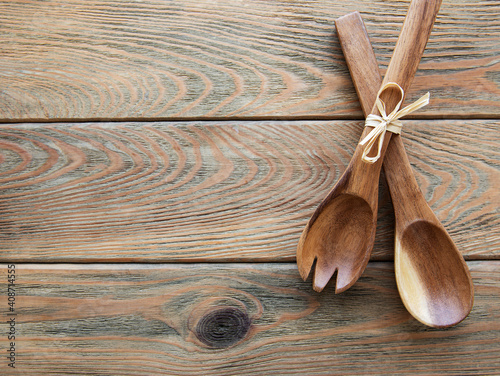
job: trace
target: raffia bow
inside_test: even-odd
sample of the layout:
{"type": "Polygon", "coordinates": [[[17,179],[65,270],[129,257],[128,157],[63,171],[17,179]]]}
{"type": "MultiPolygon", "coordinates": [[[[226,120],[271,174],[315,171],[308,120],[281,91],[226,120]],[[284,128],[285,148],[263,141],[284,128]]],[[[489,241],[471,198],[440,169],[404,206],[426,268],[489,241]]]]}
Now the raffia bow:
{"type": "Polygon", "coordinates": [[[362,160],[367,163],[374,164],[380,157],[381,151],[386,132],[389,131],[396,134],[401,134],[402,123],[399,119],[421,108],[429,103],[430,94],[427,93],[415,102],[407,106],[399,111],[404,98],[404,91],[397,83],[389,82],[382,87],[377,94],[376,105],[381,115],[370,114],[366,119],[364,126],[375,127],[359,144],[363,146],[366,144],[362,154],[362,160]],[[391,113],[387,116],[385,103],[380,99],[380,95],[389,87],[397,87],[401,93],[401,99],[391,113]],[[378,152],[376,156],[372,157],[367,157],[378,139],[378,152]]]}

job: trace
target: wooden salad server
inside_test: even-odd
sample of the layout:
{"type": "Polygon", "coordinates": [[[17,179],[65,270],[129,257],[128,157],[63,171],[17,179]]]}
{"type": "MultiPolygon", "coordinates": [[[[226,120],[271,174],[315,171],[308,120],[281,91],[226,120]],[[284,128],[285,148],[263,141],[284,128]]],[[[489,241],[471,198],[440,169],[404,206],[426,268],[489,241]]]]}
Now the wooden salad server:
{"type": "MultiPolygon", "coordinates": [[[[418,186],[407,157],[401,136],[394,135],[387,149],[383,165],[394,207],[396,220],[395,241],[395,271],[399,293],[406,308],[417,320],[429,326],[442,328],[457,324],[467,317],[473,306],[473,285],[468,268],[461,254],[443,226],[427,203],[418,186]]],[[[381,80],[377,62],[362,20],[359,13],[355,12],[336,20],[337,33],[365,116],[369,114],[376,97],[381,80]]]]}
{"type": "MultiPolygon", "coordinates": [[[[374,243],[376,224],[379,177],[384,155],[392,134],[388,131],[379,150],[380,157],[375,163],[367,163],[362,160],[365,147],[358,144],[347,168],[339,180],[313,214],[300,237],[297,252],[297,262],[300,275],[306,281],[314,263],[313,289],[320,292],[337,270],[337,275],[335,292],[340,293],[352,286],[362,273],[367,265],[374,243]]],[[[383,83],[395,82],[406,92],[415,74],[442,0],[412,0],[385,77],[383,83]]],[[[387,113],[391,112],[402,98],[399,91],[388,89],[379,97],[386,105],[387,113]]],[[[362,141],[370,133],[371,127],[366,127],[361,137],[362,141]]],[[[376,105],[371,113],[379,114],[376,105]]]]}

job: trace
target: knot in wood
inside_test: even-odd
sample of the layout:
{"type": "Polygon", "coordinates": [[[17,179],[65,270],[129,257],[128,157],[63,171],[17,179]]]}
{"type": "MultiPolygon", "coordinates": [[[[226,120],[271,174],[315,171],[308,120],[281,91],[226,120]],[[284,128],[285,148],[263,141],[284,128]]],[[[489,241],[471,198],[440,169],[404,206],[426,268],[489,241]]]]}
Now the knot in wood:
{"type": "Polygon", "coordinates": [[[226,348],[238,342],[245,337],[251,325],[251,321],[247,314],[239,309],[232,307],[225,307],[206,313],[198,322],[195,331],[197,338],[206,345],[213,348],[226,348]]]}

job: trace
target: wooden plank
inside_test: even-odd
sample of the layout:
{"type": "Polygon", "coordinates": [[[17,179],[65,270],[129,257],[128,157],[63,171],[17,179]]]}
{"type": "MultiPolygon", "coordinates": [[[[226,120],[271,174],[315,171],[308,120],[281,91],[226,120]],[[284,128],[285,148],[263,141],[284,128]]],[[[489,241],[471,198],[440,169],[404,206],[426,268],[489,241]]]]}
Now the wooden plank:
{"type": "MultiPolygon", "coordinates": [[[[382,70],[387,66],[410,0],[375,1],[325,0],[315,2],[265,1],[195,1],[58,0],[40,1],[16,0],[0,2],[0,44],[0,120],[5,121],[35,121],[85,119],[248,118],[361,118],[362,114],[335,34],[334,19],[356,10],[362,13],[382,70]]],[[[499,71],[500,3],[493,1],[457,0],[443,4],[419,71],[408,99],[413,99],[429,89],[433,96],[432,104],[420,112],[426,117],[498,117],[500,113],[499,71]]]]}
{"type": "MultiPolygon", "coordinates": [[[[315,208],[342,173],[350,158],[362,128],[361,121],[235,122],[51,124],[24,124],[0,127],[0,222],[0,259],[4,262],[93,262],[294,261],[297,242],[303,227],[315,208]]],[[[425,196],[467,259],[497,258],[500,250],[500,218],[498,211],[500,175],[498,129],[495,121],[407,121],[404,135],[410,159],[425,196]]],[[[392,260],[394,220],[388,191],[382,181],[377,239],[373,255],[374,260],[392,260]]]]}
{"type": "MultiPolygon", "coordinates": [[[[302,282],[294,264],[241,264],[139,265],[135,264],[99,265],[15,265],[14,341],[15,369],[9,371],[6,356],[1,356],[2,372],[6,375],[28,374],[47,375],[63,374],[108,375],[219,375],[372,374],[496,374],[500,368],[500,316],[497,304],[500,294],[500,261],[469,262],[476,289],[474,308],[469,317],[459,325],[447,330],[430,329],[415,321],[404,308],[397,292],[391,263],[371,263],[359,281],[347,292],[335,296],[331,287],[319,294],[312,291],[309,282],[302,282]]],[[[4,263],[1,269],[1,304],[7,309],[7,267],[4,263]]],[[[6,337],[11,327],[2,311],[0,344],[5,350],[10,344],[6,337]]]]}

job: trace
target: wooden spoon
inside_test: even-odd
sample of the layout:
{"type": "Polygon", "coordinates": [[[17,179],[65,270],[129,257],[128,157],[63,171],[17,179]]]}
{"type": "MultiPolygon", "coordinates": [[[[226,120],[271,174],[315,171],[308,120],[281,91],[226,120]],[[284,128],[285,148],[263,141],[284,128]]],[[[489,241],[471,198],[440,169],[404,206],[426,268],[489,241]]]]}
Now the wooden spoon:
{"type": "MultiPolygon", "coordinates": [[[[400,135],[394,135],[387,149],[383,165],[390,190],[395,212],[396,223],[395,240],[395,269],[398,288],[403,302],[409,312],[418,320],[427,325],[434,327],[449,327],[462,321],[471,311],[473,304],[473,284],[465,261],[450,237],[427,203],[417,184],[407,157],[402,140],[400,135]]],[[[369,114],[376,97],[381,80],[375,56],[359,13],[355,12],[336,20],[336,26],[340,42],[358,94],[365,116],[369,114]]]]}
{"type": "MultiPolygon", "coordinates": [[[[346,170],[333,188],[314,213],[302,233],[297,250],[297,262],[300,275],[306,280],[316,260],[313,289],[320,292],[337,270],[337,276],[335,292],[340,294],[354,284],[366,267],[373,247],[375,234],[378,198],[378,184],[383,158],[392,133],[387,131],[378,161],[372,164],[362,161],[363,146],[358,145],[346,170]]],[[[407,14],[383,83],[396,82],[406,92],[413,78],[424,50],[442,0],[413,0],[410,4],[407,14]]],[[[401,98],[401,94],[392,89],[384,92],[381,98],[386,104],[389,114],[401,98]]],[[[366,127],[360,139],[363,139],[373,128],[366,127]]],[[[373,113],[378,114],[378,110],[374,106],[373,113]]]]}

